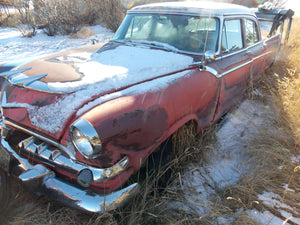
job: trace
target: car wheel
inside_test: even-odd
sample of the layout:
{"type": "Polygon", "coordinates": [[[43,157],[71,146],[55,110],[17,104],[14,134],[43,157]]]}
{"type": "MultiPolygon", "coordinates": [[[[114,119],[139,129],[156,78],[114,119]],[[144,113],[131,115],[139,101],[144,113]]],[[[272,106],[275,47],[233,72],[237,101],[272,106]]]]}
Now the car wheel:
{"type": "Polygon", "coordinates": [[[155,176],[157,181],[158,187],[165,188],[172,180],[172,175],[173,171],[177,170],[179,165],[183,159],[187,157],[186,152],[194,142],[196,135],[196,128],[197,126],[195,122],[190,121],[179,129],[170,137],[166,141],[161,144],[159,149],[150,156],[148,160],[149,164],[149,168],[155,172],[155,176]]]}
{"type": "Polygon", "coordinates": [[[10,196],[10,184],[9,179],[6,172],[1,169],[0,170],[0,211],[3,211],[6,207],[8,204],[10,196]]]}
{"type": "Polygon", "coordinates": [[[148,159],[148,173],[152,173],[154,176],[154,178],[158,188],[165,188],[168,184],[170,181],[171,176],[172,172],[172,167],[171,163],[172,157],[172,150],[173,146],[172,137],[170,137],[160,145],[159,149],[150,155],[148,159]]]}

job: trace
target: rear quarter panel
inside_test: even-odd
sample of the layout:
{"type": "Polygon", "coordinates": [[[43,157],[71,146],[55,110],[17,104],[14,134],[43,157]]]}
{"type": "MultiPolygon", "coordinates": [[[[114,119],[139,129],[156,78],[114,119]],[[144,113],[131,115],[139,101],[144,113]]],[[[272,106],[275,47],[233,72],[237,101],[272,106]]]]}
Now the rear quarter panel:
{"type": "Polygon", "coordinates": [[[265,56],[265,69],[272,65],[274,62],[278,53],[279,53],[280,48],[281,44],[281,36],[282,35],[278,34],[264,40],[265,50],[266,55],[265,56]]]}

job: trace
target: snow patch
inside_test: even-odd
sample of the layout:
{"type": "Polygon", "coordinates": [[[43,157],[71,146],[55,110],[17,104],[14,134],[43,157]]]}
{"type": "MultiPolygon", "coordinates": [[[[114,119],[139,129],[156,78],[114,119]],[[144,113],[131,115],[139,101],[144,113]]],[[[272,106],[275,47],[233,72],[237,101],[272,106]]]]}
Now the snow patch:
{"type": "Polygon", "coordinates": [[[300,218],[295,218],[292,214],[291,212],[295,211],[292,207],[284,203],[282,197],[272,192],[264,192],[263,194],[258,196],[261,201],[266,205],[272,208],[278,209],[276,210],[280,212],[280,213],[284,220],[281,219],[268,212],[259,213],[252,210],[250,214],[252,215],[254,214],[255,219],[260,222],[260,220],[264,222],[266,218],[268,218],[267,222],[269,223],[267,224],[284,224],[284,221],[289,221],[290,221],[296,224],[300,224],[300,218]]]}
{"type": "MultiPolygon", "coordinates": [[[[56,36],[52,37],[48,36],[41,30],[37,30],[36,36],[29,38],[25,38],[21,36],[17,28],[0,28],[0,62],[12,64],[16,61],[15,65],[26,63],[33,60],[53,53],[86,45],[91,44],[91,41],[89,37],[82,39],[73,39],[68,36],[56,36]]],[[[97,35],[98,40],[100,43],[109,41],[112,37],[114,33],[107,29],[99,25],[90,27],[97,35]]]]}
{"type": "Polygon", "coordinates": [[[253,218],[258,222],[262,224],[275,225],[284,224],[284,221],[281,219],[272,214],[271,212],[267,211],[261,212],[255,209],[247,211],[247,214],[251,216],[253,218]]]}
{"type": "Polygon", "coordinates": [[[236,110],[228,114],[224,119],[224,123],[217,132],[216,135],[217,140],[215,145],[211,146],[211,150],[204,152],[205,163],[198,165],[194,163],[190,165],[183,175],[182,184],[181,188],[185,194],[182,202],[171,203],[170,207],[182,207],[183,205],[189,205],[187,212],[192,212],[201,215],[209,215],[213,206],[211,206],[213,198],[217,196],[219,191],[223,190],[232,185],[236,184],[239,180],[248,170],[246,162],[248,157],[243,153],[245,149],[244,144],[252,137],[255,132],[259,132],[257,129],[258,125],[264,124],[267,127],[271,127],[272,123],[265,118],[271,117],[272,112],[260,102],[253,100],[245,100],[236,110]]]}

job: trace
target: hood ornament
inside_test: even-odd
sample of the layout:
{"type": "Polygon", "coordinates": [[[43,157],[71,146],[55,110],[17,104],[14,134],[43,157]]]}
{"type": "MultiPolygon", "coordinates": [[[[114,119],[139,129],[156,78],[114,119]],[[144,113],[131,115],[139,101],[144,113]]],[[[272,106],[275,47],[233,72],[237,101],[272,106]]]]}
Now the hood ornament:
{"type": "Polygon", "coordinates": [[[70,93],[68,92],[63,92],[52,90],[49,89],[48,84],[44,82],[40,82],[33,84],[33,83],[38,81],[48,75],[48,74],[37,75],[35,76],[30,77],[22,73],[33,68],[29,67],[28,68],[11,70],[0,73],[0,77],[2,77],[12,84],[12,85],[17,86],[23,88],[30,88],[30,89],[39,91],[44,92],[57,94],[70,93]]]}
{"type": "Polygon", "coordinates": [[[39,80],[48,75],[49,74],[42,74],[44,75],[39,75],[31,77],[26,77],[26,78],[19,76],[17,76],[10,80],[13,85],[21,86],[23,87],[27,87],[34,82],[39,80]]]}
{"type": "Polygon", "coordinates": [[[22,73],[33,68],[30,67],[28,68],[20,69],[7,71],[0,73],[0,76],[6,78],[7,80],[11,78],[13,76],[17,74],[22,73]]]}

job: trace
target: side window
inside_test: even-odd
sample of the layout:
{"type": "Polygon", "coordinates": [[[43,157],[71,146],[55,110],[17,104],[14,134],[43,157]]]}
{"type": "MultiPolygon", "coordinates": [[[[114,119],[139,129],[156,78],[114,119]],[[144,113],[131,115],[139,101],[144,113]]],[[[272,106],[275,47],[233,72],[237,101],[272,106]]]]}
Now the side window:
{"type": "Polygon", "coordinates": [[[253,44],[259,41],[258,34],[258,29],[256,23],[254,21],[247,19],[245,21],[245,25],[246,41],[246,45],[248,46],[253,44]]]}
{"type": "Polygon", "coordinates": [[[239,19],[234,19],[232,20],[226,20],[224,23],[222,38],[222,52],[232,52],[243,48],[242,30],[241,27],[241,20],[239,19]]]}

